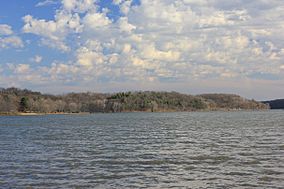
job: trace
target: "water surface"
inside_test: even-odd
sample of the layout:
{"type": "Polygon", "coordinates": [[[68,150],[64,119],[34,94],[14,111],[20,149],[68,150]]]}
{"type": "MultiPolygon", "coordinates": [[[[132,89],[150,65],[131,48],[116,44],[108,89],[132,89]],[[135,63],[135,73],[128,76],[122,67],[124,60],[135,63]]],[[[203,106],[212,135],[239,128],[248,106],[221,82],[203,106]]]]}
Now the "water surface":
{"type": "Polygon", "coordinates": [[[246,112],[160,113],[129,113],[78,115],[55,115],[18,117],[14,116],[0,117],[0,188],[139,188],[282,188],[284,184],[284,111],[265,111],[261,112],[246,112]]]}

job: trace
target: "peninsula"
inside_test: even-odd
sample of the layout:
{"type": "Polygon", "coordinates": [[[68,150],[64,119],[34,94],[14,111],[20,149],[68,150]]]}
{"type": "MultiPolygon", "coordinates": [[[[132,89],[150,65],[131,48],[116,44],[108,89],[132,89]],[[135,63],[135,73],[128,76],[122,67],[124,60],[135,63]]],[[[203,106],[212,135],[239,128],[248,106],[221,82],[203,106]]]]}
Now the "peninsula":
{"type": "Polygon", "coordinates": [[[92,113],[101,112],[105,113],[112,112],[134,112],[138,111],[153,112],[193,111],[208,111],[223,110],[227,111],[234,110],[255,110],[270,109],[269,105],[264,103],[253,100],[249,100],[234,94],[211,94],[191,95],[174,92],[159,92],[147,91],[112,93],[114,94],[102,93],[94,93],[90,92],[82,93],[71,93],[63,95],[53,95],[36,92],[25,89],[11,88],[0,88],[0,109],[1,115],[16,115],[24,113],[32,115],[35,114],[41,114],[52,113],[56,114],[75,113],[92,113]]]}

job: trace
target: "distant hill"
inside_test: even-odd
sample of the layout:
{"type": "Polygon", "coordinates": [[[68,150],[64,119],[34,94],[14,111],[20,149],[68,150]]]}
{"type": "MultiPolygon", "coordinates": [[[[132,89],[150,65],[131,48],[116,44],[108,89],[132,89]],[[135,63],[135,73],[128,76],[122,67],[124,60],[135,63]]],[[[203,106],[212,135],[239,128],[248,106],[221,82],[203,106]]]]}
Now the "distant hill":
{"type": "Polygon", "coordinates": [[[284,99],[277,99],[275,100],[268,101],[264,101],[261,103],[269,104],[269,105],[271,109],[284,109],[284,99]]]}
{"type": "Polygon", "coordinates": [[[233,94],[213,94],[191,95],[174,92],[155,92],[151,91],[125,92],[111,94],[101,93],[93,93],[89,92],[85,93],[71,93],[64,95],[49,95],[31,91],[26,89],[22,90],[17,88],[7,88],[9,89],[0,88],[0,112],[7,114],[20,112],[35,113],[80,113],[87,112],[91,113],[100,112],[133,112],[137,111],[158,112],[181,111],[201,111],[224,110],[252,110],[267,109],[270,107],[263,103],[252,100],[249,100],[233,94]]]}

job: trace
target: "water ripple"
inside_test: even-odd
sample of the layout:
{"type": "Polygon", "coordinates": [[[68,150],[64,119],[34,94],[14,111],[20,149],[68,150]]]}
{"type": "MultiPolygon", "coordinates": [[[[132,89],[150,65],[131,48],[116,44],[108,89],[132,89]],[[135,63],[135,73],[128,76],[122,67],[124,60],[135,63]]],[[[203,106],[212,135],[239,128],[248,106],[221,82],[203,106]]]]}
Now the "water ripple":
{"type": "Polygon", "coordinates": [[[0,188],[155,188],[280,188],[284,186],[284,120],[283,111],[265,111],[263,112],[215,112],[193,113],[135,113],[80,115],[76,116],[58,115],[27,117],[0,117],[0,188]]]}

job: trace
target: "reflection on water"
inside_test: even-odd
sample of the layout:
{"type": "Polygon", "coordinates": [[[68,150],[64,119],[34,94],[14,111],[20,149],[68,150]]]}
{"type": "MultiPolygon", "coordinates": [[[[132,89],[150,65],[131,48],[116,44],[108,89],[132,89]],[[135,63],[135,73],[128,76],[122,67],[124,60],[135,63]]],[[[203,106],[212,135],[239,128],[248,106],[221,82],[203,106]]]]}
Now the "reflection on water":
{"type": "Polygon", "coordinates": [[[266,112],[218,112],[196,113],[133,113],[111,114],[77,115],[59,115],[20,117],[0,117],[0,188],[120,188],[259,188],[280,188],[284,186],[284,111],[268,111],[266,112]]]}

